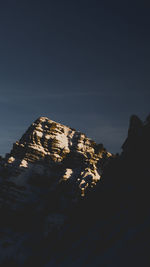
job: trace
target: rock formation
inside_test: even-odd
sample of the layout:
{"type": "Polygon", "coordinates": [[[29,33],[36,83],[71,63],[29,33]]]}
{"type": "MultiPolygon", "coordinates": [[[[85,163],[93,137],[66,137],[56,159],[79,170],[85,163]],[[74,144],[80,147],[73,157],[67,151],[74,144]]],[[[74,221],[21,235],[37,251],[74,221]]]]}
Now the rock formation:
{"type": "Polygon", "coordinates": [[[59,188],[62,184],[70,187],[72,200],[76,202],[80,195],[84,196],[86,191],[93,187],[100,179],[103,165],[111,155],[111,154],[106,151],[103,146],[99,146],[93,141],[85,136],[84,134],[44,117],[41,117],[32,124],[21,138],[21,139],[14,144],[11,152],[7,155],[1,168],[1,176],[6,178],[7,183],[11,182],[11,185],[24,187],[24,192],[30,193],[32,187],[44,187],[48,190],[54,191],[59,188]]]}

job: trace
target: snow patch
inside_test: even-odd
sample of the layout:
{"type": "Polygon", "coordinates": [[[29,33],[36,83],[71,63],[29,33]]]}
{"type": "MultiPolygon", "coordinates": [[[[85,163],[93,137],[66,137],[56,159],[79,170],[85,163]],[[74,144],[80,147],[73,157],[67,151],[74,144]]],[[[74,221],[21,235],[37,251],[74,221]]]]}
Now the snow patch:
{"type": "Polygon", "coordinates": [[[51,136],[47,134],[44,136],[46,139],[50,139],[51,137],[51,136]]]}
{"type": "Polygon", "coordinates": [[[65,148],[69,149],[68,146],[68,139],[65,134],[58,134],[60,135],[56,135],[56,140],[59,141],[59,147],[61,148],[65,148]]]}
{"type": "Polygon", "coordinates": [[[63,177],[63,179],[65,179],[66,180],[70,178],[73,172],[72,169],[66,169],[65,173],[63,177]]]}
{"type": "Polygon", "coordinates": [[[28,162],[27,161],[23,159],[20,164],[19,167],[22,167],[27,168],[28,166],[28,162]]]}
{"type": "Polygon", "coordinates": [[[13,163],[15,160],[16,159],[12,156],[8,159],[8,163],[13,163]]]}
{"type": "MultiPolygon", "coordinates": [[[[43,133],[40,131],[35,131],[37,136],[41,138],[43,137],[43,133]]],[[[41,129],[40,128],[40,130],[41,130],[41,129]]]]}

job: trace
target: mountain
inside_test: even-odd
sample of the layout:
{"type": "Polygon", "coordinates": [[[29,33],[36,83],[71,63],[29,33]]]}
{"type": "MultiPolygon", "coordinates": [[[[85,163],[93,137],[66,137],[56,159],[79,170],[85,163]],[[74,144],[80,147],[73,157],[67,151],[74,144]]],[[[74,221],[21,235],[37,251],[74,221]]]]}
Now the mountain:
{"type": "Polygon", "coordinates": [[[36,120],[28,129],[18,142],[14,144],[10,153],[0,161],[0,209],[1,213],[0,230],[0,265],[5,266],[78,266],[148,266],[150,239],[149,233],[150,215],[149,204],[150,200],[149,189],[150,161],[149,157],[150,143],[150,120],[149,115],[144,123],[137,116],[133,115],[130,119],[128,134],[122,148],[122,154],[113,156],[101,144],[97,144],[80,132],[43,117],[36,120]]]}
{"type": "MultiPolygon", "coordinates": [[[[36,224],[39,232],[39,227],[44,228],[39,236],[46,239],[53,230],[57,231],[58,227],[61,227],[68,218],[70,211],[76,207],[79,202],[93,189],[100,180],[103,168],[108,162],[112,155],[104,148],[102,144],[97,144],[92,140],[88,138],[82,133],[76,130],[55,122],[45,117],[40,117],[31,125],[23,135],[20,140],[14,143],[12,150],[7,154],[5,158],[0,160],[0,206],[2,217],[1,224],[2,232],[7,232],[8,228],[11,233],[8,239],[7,234],[2,239],[0,253],[1,263],[7,259],[6,255],[8,250],[12,251],[9,256],[11,260],[14,254],[18,253],[18,248],[14,244],[14,237],[16,243],[21,242],[22,238],[26,240],[25,235],[29,235],[28,231],[32,232],[36,224]],[[21,234],[19,229],[27,234],[21,234]],[[14,235],[14,228],[18,230],[14,235]],[[18,237],[16,241],[16,234],[18,237]]],[[[19,267],[21,263],[17,257],[19,267]]]]}
{"type": "MultiPolygon", "coordinates": [[[[24,191],[25,195],[32,191],[35,191],[40,188],[52,191],[58,190],[59,187],[69,187],[70,195],[68,204],[70,205],[70,202],[76,202],[80,196],[84,196],[86,192],[95,186],[100,179],[103,167],[106,161],[111,157],[111,153],[106,151],[102,144],[98,145],[93,141],[85,136],[84,134],[44,117],[41,117],[32,124],[21,138],[21,139],[14,144],[12,149],[1,164],[1,177],[6,179],[2,179],[2,184],[11,183],[11,192],[8,187],[7,196],[10,192],[12,196],[12,189],[17,187],[24,191]]],[[[23,200],[21,199],[21,209],[23,201],[28,202],[29,198],[24,195],[23,200]]],[[[14,195],[13,199],[17,203],[19,198],[16,200],[14,195]]],[[[20,193],[20,198],[23,196],[20,193]]]]}

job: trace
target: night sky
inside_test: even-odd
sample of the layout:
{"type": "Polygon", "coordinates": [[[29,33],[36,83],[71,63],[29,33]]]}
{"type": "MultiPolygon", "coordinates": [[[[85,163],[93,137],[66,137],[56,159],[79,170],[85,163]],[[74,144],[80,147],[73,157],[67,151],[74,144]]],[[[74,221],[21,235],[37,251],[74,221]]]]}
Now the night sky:
{"type": "Polygon", "coordinates": [[[11,150],[13,142],[17,141],[32,122],[40,116],[44,116],[61,123],[77,129],[105,146],[111,152],[118,152],[127,134],[130,115],[136,114],[143,119],[150,113],[150,28],[150,9],[144,1],[86,0],[67,0],[31,1],[25,0],[0,0],[0,7],[0,133],[0,154],[3,155],[11,150]]]}

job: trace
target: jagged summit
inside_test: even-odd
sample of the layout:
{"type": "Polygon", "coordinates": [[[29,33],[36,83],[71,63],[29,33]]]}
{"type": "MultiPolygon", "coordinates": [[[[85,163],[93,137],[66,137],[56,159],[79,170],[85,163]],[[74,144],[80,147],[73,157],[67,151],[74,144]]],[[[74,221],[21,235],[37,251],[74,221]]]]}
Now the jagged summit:
{"type": "Polygon", "coordinates": [[[48,124],[55,123],[61,126],[68,128],[70,128],[70,127],[63,125],[63,124],[50,119],[49,118],[44,116],[41,116],[37,118],[33,123],[33,124],[36,123],[34,124],[41,123],[42,124],[47,123],[48,124]]]}
{"type": "MultiPolygon", "coordinates": [[[[95,142],[90,139],[86,137],[86,135],[69,127],[56,122],[45,117],[40,117],[36,120],[35,120],[23,135],[19,141],[14,144],[10,154],[10,158],[15,157],[13,158],[18,158],[26,160],[32,162],[45,158],[57,162],[61,162],[69,153],[74,152],[78,154],[83,155],[88,159],[95,157],[95,153],[101,157],[105,149],[99,149],[95,142]]],[[[12,159],[7,159],[10,161],[12,159]]]]}
{"type": "Polygon", "coordinates": [[[36,121],[42,121],[40,122],[45,121],[53,121],[49,119],[49,118],[45,116],[41,116],[37,118],[36,121]]]}
{"type": "Polygon", "coordinates": [[[44,116],[41,116],[37,118],[33,123],[40,123],[44,122],[47,123],[45,122],[49,123],[53,123],[53,122],[58,124],[64,127],[69,128],[70,128],[70,127],[63,125],[63,124],[50,119],[49,118],[44,116]]]}
{"type": "Polygon", "coordinates": [[[84,134],[69,127],[56,122],[45,117],[40,117],[34,121],[20,139],[20,140],[14,143],[12,150],[6,157],[1,171],[1,175],[6,177],[9,182],[13,183],[15,187],[19,185],[24,187],[28,194],[36,190],[34,188],[44,186],[53,192],[64,182],[66,187],[69,181],[70,186],[71,199],[77,199],[80,195],[84,196],[87,190],[95,186],[100,179],[104,164],[111,155],[103,146],[102,144],[98,145],[84,134]]]}

